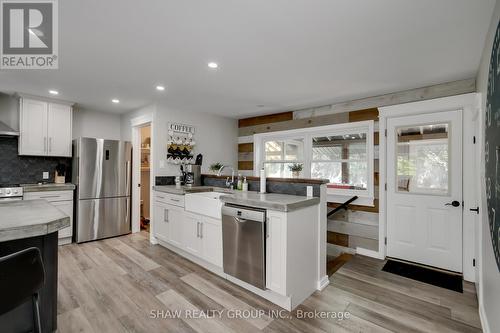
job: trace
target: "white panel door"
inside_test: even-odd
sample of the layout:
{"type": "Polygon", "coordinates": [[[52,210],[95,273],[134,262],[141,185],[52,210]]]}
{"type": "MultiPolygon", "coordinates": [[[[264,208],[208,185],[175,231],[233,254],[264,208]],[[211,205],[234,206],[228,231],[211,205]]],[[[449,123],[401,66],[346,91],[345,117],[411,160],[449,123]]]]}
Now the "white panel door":
{"type": "Polygon", "coordinates": [[[47,123],[48,119],[47,114],[48,107],[46,102],[22,98],[21,100],[20,121],[20,131],[19,154],[22,155],[46,155],[47,153],[48,140],[47,135],[47,123]]]}
{"type": "Polygon", "coordinates": [[[223,256],[222,239],[222,224],[221,220],[219,220],[207,217],[203,217],[203,220],[201,226],[200,234],[202,241],[202,248],[203,258],[207,261],[219,267],[222,267],[223,256]]]}
{"type": "Polygon", "coordinates": [[[387,123],[387,256],[458,272],[462,272],[462,111],[459,110],[412,116],[389,118],[387,123]]]}
{"type": "Polygon", "coordinates": [[[183,243],[184,249],[194,255],[199,256],[201,255],[202,246],[201,242],[200,233],[200,226],[202,222],[201,216],[194,214],[189,213],[185,213],[182,231],[183,233],[183,243]]]}
{"type": "Polygon", "coordinates": [[[47,133],[48,139],[48,156],[60,156],[71,157],[72,153],[72,106],[50,103],[48,105],[48,129],[47,133]]]}

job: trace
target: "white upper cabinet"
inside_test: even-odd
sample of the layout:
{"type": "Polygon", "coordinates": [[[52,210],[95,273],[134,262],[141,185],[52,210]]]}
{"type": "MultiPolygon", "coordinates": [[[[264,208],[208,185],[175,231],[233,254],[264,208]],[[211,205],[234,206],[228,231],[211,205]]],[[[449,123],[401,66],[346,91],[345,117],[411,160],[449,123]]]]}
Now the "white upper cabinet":
{"type": "Polygon", "coordinates": [[[20,130],[19,153],[21,155],[39,155],[43,156],[47,155],[47,125],[48,119],[47,114],[48,110],[48,106],[46,102],[27,99],[21,99],[20,114],[20,130]]]}
{"type": "Polygon", "coordinates": [[[68,157],[72,157],[72,109],[71,105],[54,103],[45,101],[22,97],[20,100],[20,130],[19,155],[51,156],[68,157]]]}
{"type": "Polygon", "coordinates": [[[72,156],[72,111],[71,106],[51,103],[48,103],[48,128],[47,132],[48,142],[48,155],[53,156],[72,156]]]}

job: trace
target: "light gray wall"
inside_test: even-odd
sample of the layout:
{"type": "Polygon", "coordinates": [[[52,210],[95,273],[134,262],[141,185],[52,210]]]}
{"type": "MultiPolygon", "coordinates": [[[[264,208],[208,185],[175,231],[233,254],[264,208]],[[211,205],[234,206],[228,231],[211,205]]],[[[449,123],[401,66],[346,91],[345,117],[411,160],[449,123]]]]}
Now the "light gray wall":
{"type": "MultiPolygon", "coordinates": [[[[481,268],[483,277],[482,288],[484,312],[489,328],[491,332],[500,332],[500,274],[494,256],[491,239],[489,226],[486,213],[482,214],[482,246],[481,250],[482,256],[482,263],[481,268]]],[[[478,90],[482,95],[482,105],[485,106],[490,58],[494,36],[500,17],[500,3],[497,1],[493,14],[482,57],[477,79],[477,86],[478,90]]],[[[484,158],[481,162],[482,184],[482,191],[481,195],[483,206],[481,211],[486,212],[485,207],[486,200],[484,174],[484,158]]],[[[484,142],[482,148],[484,152],[484,142]]],[[[482,112],[485,112],[483,108],[482,112]]]]}
{"type": "Polygon", "coordinates": [[[73,115],[73,138],[84,137],[91,137],[115,140],[121,140],[121,116],[116,114],[102,112],[91,110],[81,109],[75,108],[73,115]]]}
{"type": "Polygon", "coordinates": [[[166,163],[168,134],[167,125],[170,122],[177,122],[195,126],[195,132],[194,139],[196,143],[194,154],[202,153],[203,157],[203,161],[202,172],[206,173],[210,164],[218,161],[222,163],[230,165],[237,169],[238,152],[238,127],[236,119],[202,113],[195,113],[176,110],[170,108],[161,103],[149,106],[122,116],[122,138],[125,140],[131,140],[131,129],[130,120],[136,117],[146,114],[153,114],[154,126],[153,140],[155,148],[153,164],[154,163],[155,176],[173,176],[178,175],[180,166],[166,163]],[[165,166],[160,167],[161,163],[165,166]]]}

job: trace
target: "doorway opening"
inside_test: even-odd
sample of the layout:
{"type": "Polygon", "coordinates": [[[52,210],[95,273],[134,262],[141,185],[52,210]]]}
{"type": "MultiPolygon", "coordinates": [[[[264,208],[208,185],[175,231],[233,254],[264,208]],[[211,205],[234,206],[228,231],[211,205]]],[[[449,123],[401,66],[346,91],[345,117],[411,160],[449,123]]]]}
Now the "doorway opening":
{"type": "Polygon", "coordinates": [[[151,186],[150,182],[151,176],[151,126],[148,125],[140,128],[140,166],[141,170],[140,185],[140,227],[141,231],[149,232],[150,228],[150,190],[151,186]]]}

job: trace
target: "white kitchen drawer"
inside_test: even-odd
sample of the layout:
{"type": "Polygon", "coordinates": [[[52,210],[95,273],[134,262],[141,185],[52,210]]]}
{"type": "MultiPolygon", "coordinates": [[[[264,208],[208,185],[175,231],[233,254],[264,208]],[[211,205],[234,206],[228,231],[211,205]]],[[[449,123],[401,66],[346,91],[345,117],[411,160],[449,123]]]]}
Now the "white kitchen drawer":
{"type": "Polygon", "coordinates": [[[155,191],[154,197],[155,201],[180,207],[184,207],[185,204],[184,195],[178,195],[161,192],[155,191]]]}
{"type": "Polygon", "coordinates": [[[43,191],[39,192],[30,192],[24,193],[24,200],[44,199],[50,202],[60,201],[64,201],[73,200],[73,191],[43,191]]]}

